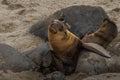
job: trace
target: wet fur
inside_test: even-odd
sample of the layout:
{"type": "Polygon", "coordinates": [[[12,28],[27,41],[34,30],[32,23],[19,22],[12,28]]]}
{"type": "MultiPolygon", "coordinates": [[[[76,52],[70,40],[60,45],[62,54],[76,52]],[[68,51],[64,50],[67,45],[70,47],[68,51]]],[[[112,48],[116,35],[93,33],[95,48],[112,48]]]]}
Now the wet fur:
{"type": "MultiPolygon", "coordinates": [[[[53,57],[56,64],[57,69],[67,74],[68,73],[70,73],[74,71],[77,61],[79,54],[78,54],[80,50],[81,46],[81,42],[78,37],[77,37],[66,29],[64,24],[63,23],[64,27],[64,29],[61,33],[58,29],[56,34],[51,33],[51,28],[49,25],[48,33],[48,37],[53,51],[54,55],[53,57]],[[63,36],[65,35],[64,33],[65,31],[67,36],[63,36]]],[[[55,33],[54,29],[53,30],[55,33]]]]}

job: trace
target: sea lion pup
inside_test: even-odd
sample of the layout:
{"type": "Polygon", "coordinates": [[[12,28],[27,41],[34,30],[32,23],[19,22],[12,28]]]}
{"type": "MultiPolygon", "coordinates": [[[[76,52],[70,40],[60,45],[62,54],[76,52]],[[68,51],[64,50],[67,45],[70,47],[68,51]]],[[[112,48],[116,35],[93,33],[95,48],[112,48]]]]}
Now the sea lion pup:
{"type": "Polygon", "coordinates": [[[87,42],[91,42],[96,43],[104,47],[105,49],[111,41],[117,36],[118,32],[116,24],[112,21],[108,19],[104,19],[101,25],[100,24],[100,28],[95,32],[90,34],[85,35],[85,37],[83,37],[82,41],[87,42]]]}
{"type": "Polygon", "coordinates": [[[84,43],[77,37],[67,29],[68,27],[69,26],[65,25],[63,21],[55,20],[54,19],[50,25],[49,24],[48,31],[48,37],[50,44],[52,48],[52,50],[54,54],[53,57],[54,55],[54,59],[57,66],[56,66],[58,70],[69,74],[69,73],[73,72],[76,66],[76,65],[79,55],[80,50],[83,48],[90,50],[94,52],[98,53],[98,54],[103,56],[109,58],[110,56],[106,50],[98,45],[93,43],[84,43]],[[100,47],[97,50],[96,46],[100,47]]]}

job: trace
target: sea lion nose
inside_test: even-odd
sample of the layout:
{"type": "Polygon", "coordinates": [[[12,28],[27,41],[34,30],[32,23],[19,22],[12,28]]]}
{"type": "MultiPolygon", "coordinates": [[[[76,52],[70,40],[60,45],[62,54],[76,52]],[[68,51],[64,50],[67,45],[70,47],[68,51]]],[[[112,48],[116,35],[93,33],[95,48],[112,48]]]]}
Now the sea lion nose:
{"type": "Polygon", "coordinates": [[[58,22],[57,20],[53,20],[52,22],[51,20],[51,26],[57,26],[58,22]]]}
{"type": "Polygon", "coordinates": [[[55,28],[59,28],[57,29],[61,31],[63,30],[63,25],[58,21],[60,20],[53,20],[51,25],[57,27],[55,28]]]}

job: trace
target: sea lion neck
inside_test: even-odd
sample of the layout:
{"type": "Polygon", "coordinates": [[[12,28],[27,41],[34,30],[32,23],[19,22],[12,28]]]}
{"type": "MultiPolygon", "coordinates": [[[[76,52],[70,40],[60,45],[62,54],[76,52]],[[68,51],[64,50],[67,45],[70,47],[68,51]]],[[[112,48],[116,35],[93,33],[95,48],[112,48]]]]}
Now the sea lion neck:
{"type": "MultiPolygon", "coordinates": [[[[48,29],[48,37],[50,44],[51,47],[54,54],[57,58],[58,59],[62,62],[62,63],[58,65],[65,66],[69,65],[69,67],[72,67],[72,71],[71,69],[70,72],[74,72],[73,71],[75,68],[78,57],[79,54],[78,54],[82,44],[79,39],[78,37],[77,37],[67,29],[67,25],[66,25],[61,21],[56,20],[52,22],[52,26],[50,25],[48,29]],[[50,31],[50,29],[54,24],[54,28],[53,31],[54,29],[58,32],[56,33],[55,34],[50,31]]],[[[61,71],[65,70],[63,68],[65,67],[61,67],[57,66],[58,67],[57,69],[61,71]]]]}
{"type": "Polygon", "coordinates": [[[72,46],[75,38],[72,38],[75,36],[71,36],[71,34],[67,29],[66,34],[67,32],[67,37],[62,36],[65,34],[63,34],[58,32],[57,34],[53,35],[52,34],[48,32],[49,33],[48,36],[49,34],[49,39],[51,46],[53,49],[54,50],[56,51],[54,52],[62,52],[69,48],[71,46],[72,46]]]}

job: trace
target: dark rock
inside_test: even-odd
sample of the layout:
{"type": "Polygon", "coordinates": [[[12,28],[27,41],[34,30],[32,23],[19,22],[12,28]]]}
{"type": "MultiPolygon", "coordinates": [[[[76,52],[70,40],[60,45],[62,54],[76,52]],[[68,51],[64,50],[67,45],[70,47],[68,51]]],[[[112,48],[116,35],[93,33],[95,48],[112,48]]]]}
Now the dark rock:
{"type": "Polygon", "coordinates": [[[0,70],[9,70],[17,72],[20,71],[31,70],[35,68],[37,66],[33,63],[35,62],[33,62],[28,58],[24,56],[19,52],[10,46],[5,44],[0,44],[0,70]]]}
{"type": "Polygon", "coordinates": [[[99,74],[104,72],[108,72],[108,66],[106,61],[105,58],[99,55],[98,55],[95,53],[85,50],[84,50],[80,53],[82,55],[79,56],[78,63],[76,68],[76,72],[80,72],[90,74],[88,75],[99,74]]]}
{"type": "Polygon", "coordinates": [[[108,50],[112,53],[110,54],[113,55],[120,56],[120,33],[118,33],[118,36],[113,40],[111,44],[110,43],[107,49],[108,50]]]}
{"type": "Polygon", "coordinates": [[[36,70],[41,72],[45,74],[48,73],[52,72],[51,71],[50,68],[51,70],[52,58],[53,60],[50,48],[49,43],[45,42],[47,43],[42,43],[37,47],[33,49],[23,52],[23,54],[33,61],[38,67],[37,66],[36,70]]]}
{"type": "Polygon", "coordinates": [[[85,50],[80,53],[82,55],[80,56],[79,57],[78,63],[76,68],[76,72],[80,72],[85,73],[89,75],[93,75],[102,73],[111,72],[120,72],[120,65],[119,60],[120,62],[120,56],[113,56],[110,58],[105,58],[98,55],[92,52],[85,50]]]}
{"type": "Polygon", "coordinates": [[[54,20],[52,19],[61,19],[61,15],[61,14],[65,15],[63,16],[62,17],[65,21],[66,22],[71,26],[70,31],[76,35],[80,38],[81,38],[87,33],[93,32],[98,28],[101,23],[101,22],[104,18],[108,18],[108,17],[104,10],[100,7],[85,6],[81,5],[83,6],[72,6],[62,9],[58,11],[46,18],[39,21],[31,27],[30,32],[31,33],[42,38],[43,39],[47,41],[48,39],[47,34],[48,26],[51,22],[52,21],[54,20]]]}
{"type": "Polygon", "coordinates": [[[23,52],[23,55],[27,56],[28,58],[30,58],[31,60],[37,64],[37,65],[41,65],[43,63],[43,65],[47,67],[50,64],[50,59],[51,59],[51,57],[49,57],[51,55],[47,53],[50,51],[50,46],[49,46],[49,43],[42,43],[38,47],[34,48],[35,49],[27,50],[27,51],[23,52]],[[45,61],[45,63],[42,62],[42,60],[45,61]],[[46,59],[45,59],[46,56],[46,59]],[[49,60],[47,61],[47,60],[49,60]],[[49,62],[48,62],[49,61],[49,62]]]}

